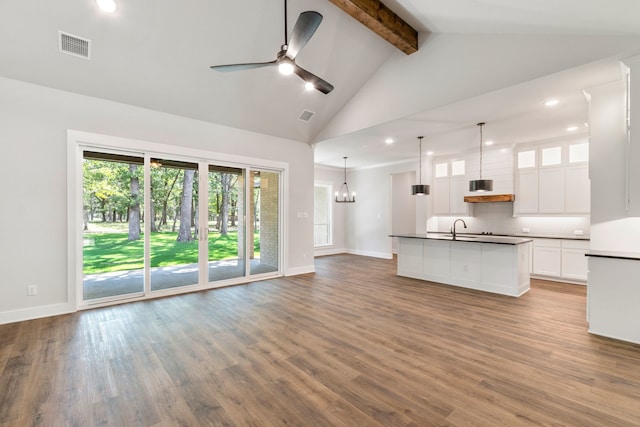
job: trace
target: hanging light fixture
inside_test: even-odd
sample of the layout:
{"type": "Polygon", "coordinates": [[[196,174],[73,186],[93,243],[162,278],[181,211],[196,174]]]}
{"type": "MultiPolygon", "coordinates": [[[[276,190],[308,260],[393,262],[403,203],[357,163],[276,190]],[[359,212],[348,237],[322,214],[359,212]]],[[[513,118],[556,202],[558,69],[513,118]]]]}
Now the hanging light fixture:
{"type": "Polygon", "coordinates": [[[484,192],[493,190],[493,180],[489,179],[482,179],[482,150],[483,142],[482,127],[486,124],[483,122],[481,122],[476,125],[480,127],[480,179],[474,180],[469,181],[469,191],[474,192],[484,192]]]}
{"type": "Polygon", "coordinates": [[[354,191],[349,198],[349,190],[346,177],[346,165],[347,157],[343,157],[344,159],[344,181],[339,191],[335,193],[335,202],[340,203],[355,203],[355,193],[354,191]],[[339,197],[340,193],[342,196],[341,200],[339,197]]]}
{"type": "Polygon", "coordinates": [[[430,185],[423,185],[421,177],[422,167],[421,158],[422,160],[422,148],[421,144],[422,142],[423,136],[418,136],[419,142],[419,183],[411,186],[412,195],[416,195],[420,196],[425,195],[429,195],[430,191],[430,185]]]}

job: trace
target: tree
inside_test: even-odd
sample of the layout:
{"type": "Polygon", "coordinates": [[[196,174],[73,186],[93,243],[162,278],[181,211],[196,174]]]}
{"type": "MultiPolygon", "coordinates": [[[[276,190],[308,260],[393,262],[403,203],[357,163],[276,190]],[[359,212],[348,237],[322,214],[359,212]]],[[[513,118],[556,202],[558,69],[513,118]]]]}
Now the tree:
{"type": "Polygon", "coordinates": [[[192,211],[193,189],[193,181],[195,170],[189,169],[184,170],[183,186],[180,207],[180,223],[177,240],[179,242],[188,242],[193,240],[191,232],[191,225],[192,221],[191,217],[192,211]]]}
{"type": "Polygon", "coordinates": [[[232,191],[234,188],[238,178],[237,174],[225,173],[220,173],[220,184],[221,182],[220,191],[221,195],[220,212],[220,234],[224,236],[228,234],[229,217],[232,191]]]}
{"type": "Polygon", "coordinates": [[[130,186],[130,200],[128,214],[128,223],[129,229],[128,240],[140,240],[140,186],[138,174],[138,165],[134,164],[129,164],[130,186]]]}

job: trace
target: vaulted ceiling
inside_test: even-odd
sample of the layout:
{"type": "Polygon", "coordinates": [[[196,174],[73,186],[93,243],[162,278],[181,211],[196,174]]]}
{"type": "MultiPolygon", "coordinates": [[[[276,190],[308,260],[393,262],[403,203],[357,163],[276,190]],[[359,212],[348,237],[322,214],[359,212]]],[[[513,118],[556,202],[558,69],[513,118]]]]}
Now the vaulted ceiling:
{"type": "Polygon", "coordinates": [[[356,167],[415,158],[415,136],[422,134],[431,149],[441,154],[464,149],[477,140],[475,122],[487,121],[486,130],[507,144],[561,136],[568,123],[585,123],[587,112],[581,89],[610,81],[620,76],[619,59],[640,53],[640,3],[635,0],[538,0],[387,0],[383,2],[419,32],[419,51],[407,56],[328,1],[288,0],[289,32],[300,12],[314,9],[325,17],[315,35],[295,60],[299,65],[332,83],[336,89],[328,95],[305,91],[300,78],[280,76],[275,67],[229,73],[210,71],[209,65],[273,60],[284,41],[283,1],[266,0],[225,1],[219,0],[118,0],[118,10],[111,15],[100,11],[93,0],[20,0],[0,3],[0,76],[220,124],[315,144],[317,164],[340,166],[344,155],[353,156],[356,167]],[[91,40],[90,61],[58,53],[58,30],[91,40]],[[557,97],[562,101],[552,113],[539,107],[547,97],[557,97]],[[297,119],[304,109],[315,113],[309,123],[297,119]],[[395,137],[396,144],[383,144],[387,136],[395,137]]]}

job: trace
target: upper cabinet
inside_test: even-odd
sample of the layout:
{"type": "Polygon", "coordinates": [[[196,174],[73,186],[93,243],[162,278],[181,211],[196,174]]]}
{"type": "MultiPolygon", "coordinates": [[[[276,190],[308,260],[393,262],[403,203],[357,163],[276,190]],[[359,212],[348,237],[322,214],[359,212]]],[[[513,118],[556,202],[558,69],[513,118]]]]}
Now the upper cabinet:
{"type": "Polygon", "coordinates": [[[466,181],[465,177],[466,165],[466,161],[458,159],[448,159],[434,162],[433,197],[433,211],[434,215],[468,215],[468,208],[463,199],[465,190],[466,181]]]}
{"type": "Polygon", "coordinates": [[[514,215],[530,215],[547,214],[552,215],[575,214],[588,214],[590,209],[590,189],[588,165],[588,143],[584,141],[572,141],[574,142],[531,146],[520,148],[515,151],[515,187],[516,199],[514,207],[514,215]]]}

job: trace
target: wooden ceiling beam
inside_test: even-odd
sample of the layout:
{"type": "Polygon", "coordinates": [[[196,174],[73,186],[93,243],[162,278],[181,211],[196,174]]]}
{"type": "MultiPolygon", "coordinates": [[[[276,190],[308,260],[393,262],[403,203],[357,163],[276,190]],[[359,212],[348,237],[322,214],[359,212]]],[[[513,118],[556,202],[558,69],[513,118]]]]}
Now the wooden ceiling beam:
{"type": "Polygon", "coordinates": [[[378,0],[329,0],[334,4],[399,49],[408,55],[418,51],[418,32],[387,7],[378,0]]]}

